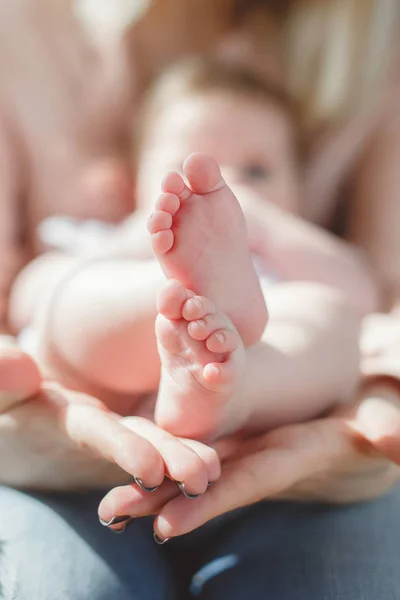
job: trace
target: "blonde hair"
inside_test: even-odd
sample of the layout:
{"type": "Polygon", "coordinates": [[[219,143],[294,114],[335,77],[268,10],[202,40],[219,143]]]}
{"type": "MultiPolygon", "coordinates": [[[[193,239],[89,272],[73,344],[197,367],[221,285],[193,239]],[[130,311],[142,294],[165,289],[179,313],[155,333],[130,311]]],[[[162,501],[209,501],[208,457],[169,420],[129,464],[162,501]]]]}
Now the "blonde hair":
{"type": "Polygon", "coordinates": [[[180,98],[195,96],[207,96],[214,93],[221,93],[238,97],[242,96],[274,106],[285,114],[292,123],[294,130],[294,139],[299,157],[303,154],[302,140],[297,106],[283,88],[277,85],[272,81],[266,81],[248,70],[198,56],[194,56],[178,62],[168,69],[157,80],[146,96],[133,124],[132,141],[136,160],[149,126],[163,110],[166,106],[180,98]]]}
{"type": "MultiPolygon", "coordinates": [[[[146,0],[148,7],[145,16],[132,31],[132,43],[138,55],[138,64],[143,71],[150,71],[141,83],[150,81],[163,65],[169,64],[174,58],[188,52],[208,52],[222,35],[238,29],[248,30],[253,48],[261,54],[268,73],[272,67],[268,63],[275,60],[280,51],[282,35],[286,62],[285,77],[289,91],[300,104],[305,122],[313,126],[325,122],[330,123],[348,118],[377,99],[377,93],[385,83],[395,60],[399,36],[400,0],[150,0],[146,0]],[[147,42],[152,38],[157,45],[157,53],[147,42]]],[[[78,0],[87,2],[95,0],[78,0]]]]}
{"type": "Polygon", "coordinates": [[[378,92],[384,85],[396,58],[396,43],[399,32],[399,24],[400,4],[398,0],[293,0],[284,17],[284,29],[287,65],[287,78],[289,90],[300,103],[305,120],[313,125],[323,122],[332,122],[345,119],[375,100],[378,92]]]}
{"type": "Polygon", "coordinates": [[[161,75],[148,93],[144,103],[145,111],[157,112],[172,100],[187,95],[203,95],[213,92],[225,92],[235,95],[244,95],[264,101],[271,102],[293,117],[296,113],[296,106],[293,100],[283,87],[278,85],[272,80],[267,80],[244,68],[200,56],[191,56],[174,64],[161,75]]]}

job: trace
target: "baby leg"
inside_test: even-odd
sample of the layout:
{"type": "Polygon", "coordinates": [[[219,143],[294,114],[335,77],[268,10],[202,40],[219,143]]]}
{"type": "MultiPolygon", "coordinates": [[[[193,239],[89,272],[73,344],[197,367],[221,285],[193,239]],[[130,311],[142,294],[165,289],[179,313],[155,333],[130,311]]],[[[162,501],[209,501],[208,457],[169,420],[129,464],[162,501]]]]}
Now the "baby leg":
{"type": "Polygon", "coordinates": [[[289,283],[270,287],[268,298],[270,320],[260,343],[247,350],[247,365],[244,398],[250,405],[253,412],[248,424],[257,428],[273,427],[286,423],[308,419],[314,417],[350,396],[358,382],[359,372],[359,349],[360,317],[337,292],[323,285],[303,283],[289,283]]]}
{"type": "Polygon", "coordinates": [[[65,278],[53,295],[48,305],[41,310],[36,325],[37,332],[40,338],[40,353],[50,373],[67,385],[83,387],[88,391],[103,389],[122,394],[137,394],[155,390],[159,383],[160,366],[154,329],[157,312],[156,305],[157,294],[165,279],[156,261],[112,260],[102,260],[83,263],[65,278]]]}

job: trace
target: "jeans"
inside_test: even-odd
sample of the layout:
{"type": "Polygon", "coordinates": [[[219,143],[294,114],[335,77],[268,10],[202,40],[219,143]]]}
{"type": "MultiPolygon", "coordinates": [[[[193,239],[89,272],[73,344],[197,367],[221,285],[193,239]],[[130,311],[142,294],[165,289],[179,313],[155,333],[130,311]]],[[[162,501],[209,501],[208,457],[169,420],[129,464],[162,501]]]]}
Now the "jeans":
{"type": "Polygon", "coordinates": [[[400,490],[396,489],[386,497],[369,503],[345,506],[333,506],[302,503],[262,503],[230,513],[207,524],[196,532],[157,547],[153,540],[151,519],[138,519],[121,535],[116,535],[101,526],[97,520],[96,508],[102,494],[72,494],[32,495],[0,487],[0,598],[7,600],[189,600],[250,600],[254,599],[283,600],[400,600],[400,490]]]}

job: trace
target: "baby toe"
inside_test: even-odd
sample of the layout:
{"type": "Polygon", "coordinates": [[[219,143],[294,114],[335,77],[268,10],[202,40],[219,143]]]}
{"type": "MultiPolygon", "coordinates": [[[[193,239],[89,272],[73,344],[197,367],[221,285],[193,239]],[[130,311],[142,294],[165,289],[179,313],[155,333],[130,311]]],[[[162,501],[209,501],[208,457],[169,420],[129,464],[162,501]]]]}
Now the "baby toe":
{"type": "Polygon", "coordinates": [[[160,195],[160,196],[156,202],[155,206],[156,210],[160,211],[164,211],[170,213],[173,217],[179,209],[180,205],[180,201],[177,195],[167,192],[169,193],[164,193],[160,195]]]}
{"type": "Polygon", "coordinates": [[[225,185],[218,165],[214,159],[207,155],[200,153],[193,153],[184,161],[183,169],[186,177],[193,192],[200,194],[206,194],[218,190],[225,185]]]}
{"type": "Polygon", "coordinates": [[[183,308],[182,315],[185,320],[190,321],[201,319],[207,315],[211,314],[216,313],[216,306],[214,302],[205,297],[201,296],[193,296],[187,300],[183,308]]]}
{"type": "Polygon", "coordinates": [[[208,339],[213,333],[225,328],[227,324],[226,320],[223,315],[217,313],[212,314],[207,314],[202,318],[191,321],[188,325],[188,332],[191,337],[196,340],[200,341],[204,341],[208,339]]]}
{"type": "Polygon", "coordinates": [[[203,377],[207,384],[211,386],[215,386],[217,388],[221,386],[230,385],[234,381],[235,375],[235,370],[231,361],[228,361],[223,363],[209,363],[204,367],[203,372],[203,377]]]}
{"type": "Polygon", "coordinates": [[[175,280],[169,280],[160,291],[158,295],[157,304],[158,312],[168,319],[173,320],[182,319],[182,310],[188,296],[188,292],[180,282],[175,280]]]}
{"type": "Polygon", "coordinates": [[[172,249],[174,242],[174,237],[173,233],[171,229],[166,229],[157,232],[152,235],[152,247],[154,252],[159,255],[164,255],[172,249]]]}
{"type": "Polygon", "coordinates": [[[165,230],[169,230],[172,225],[172,215],[168,212],[159,210],[154,212],[149,218],[147,223],[148,231],[152,234],[158,233],[160,231],[165,230]]]}
{"type": "Polygon", "coordinates": [[[234,352],[238,348],[239,344],[239,334],[235,331],[228,329],[221,329],[216,331],[209,336],[206,341],[206,346],[209,351],[216,353],[221,353],[234,352]]]}
{"type": "Polygon", "coordinates": [[[179,173],[175,172],[169,172],[162,181],[161,187],[163,192],[173,194],[177,196],[180,200],[184,200],[191,195],[191,191],[187,187],[182,177],[179,173]]]}

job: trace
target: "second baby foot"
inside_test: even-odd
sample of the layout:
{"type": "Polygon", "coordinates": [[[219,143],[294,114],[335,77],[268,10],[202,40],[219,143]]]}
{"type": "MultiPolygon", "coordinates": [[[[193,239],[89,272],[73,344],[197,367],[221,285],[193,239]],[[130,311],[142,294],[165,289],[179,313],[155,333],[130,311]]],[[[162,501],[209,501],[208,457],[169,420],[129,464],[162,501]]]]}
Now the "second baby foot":
{"type": "Polygon", "coordinates": [[[163,191],[149,220],[148,227],[152,237],[153,249],[167,277],[179,280],[185,288],[194,290],[198,294],[212,299],[234,324],[246,346],[253,344],[259,340],[266,326],[267,312],[263,295],[252,262],[249,250],[245,220],[238,201],[223,179],[218,165],[211,157],[200,154],[192,154],[186,159],[183,168],[189,187],[178,173],[172,172],[167,175],[162,185],[163,191]]]}
{"type": "Polygon", "coordinates": [[[244,403],[240,400],[245,371],[246,353],[239,334],[227,316],[219,312],[214,303],[205,297],[196,296],[177,281],[170,280],[159,294],[159,313],[156,323],[156,331],[162,367],[161,380],[155,413],[155,419],[158,425],[175,435],[200,439],[208,439],[228,433],[238,428],[244,420],[244,403]]]}

